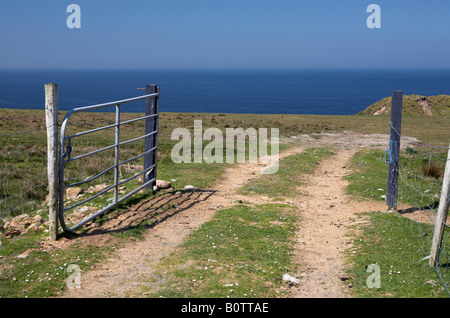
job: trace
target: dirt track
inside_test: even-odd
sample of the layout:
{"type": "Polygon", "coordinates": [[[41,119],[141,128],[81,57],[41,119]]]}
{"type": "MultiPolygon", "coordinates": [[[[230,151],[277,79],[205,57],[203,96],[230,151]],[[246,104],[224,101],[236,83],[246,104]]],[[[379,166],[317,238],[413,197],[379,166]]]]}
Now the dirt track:
{"type": "MultiPolygon", "coordinates": [[[[297,207],[300,215],[299,231],[296,235],[296,249],[294,257],[299,272],[290,274],[301,278],[302,284],[290,288],[290,297],[300,298],[331,297],[350,297],[348,282],[342,283],[345,278],[343,269],[345,257],[344,251],[351,246],[347,235],[350,227],[358,222],[355,216],[360,212],[384,209],[383,205],[372,203],[358,203],[350,200],[345,194],[346,181],[343,177],[348,173],[348,161],[360,148],[371,147],[384,148],[389,137],[382,135],[356,135],[350,133],[324,134],[318,139],[302,136],[296,138],[296,147],[292,147],[280,154],[280,158],[300,152],[307,148],[315,146],[333,146],[336,154],[321,164],[314,175],[310,176],[307,185],[298,192],[309,194],[287,202],[297,207]]],[[[143,240],[138,240],[121,248],[100,266],[82,274],[81,288],[68,290],[62,297],[74,298],[139,296],[136,291],[146,277],[150,277],[155,266],[163,257],[171,253],[186,237],[190,233],[212,218],[216,210],[231,206],[241,199],[262,203],[271,201],[263,196],[255,198],[235,194],[237,190],[252,178],[257,178],[262,167],[260,164],[239,164],[232,168],[211,189],[192,192],[174,193],[144,202],[104,225],[90,228],[86,236],[76,239],[98,244],[107,243],[112,239],[106,233],[123,230],[142,218],[153,217],[158,221],[157,225],[147,230],[143,240]],[[156,213],[164,203],[168,201],[178,207],[174,212],[156,213]]],[[[71,244],[66,241],[58,244],[71,244]]]]}
{"type": "Polygon", "coordinates": [[[300,203],[301,224],[297,237],[297,246],[295,260],[301,273],[302,283],[293,289],[290,297],[299,298],[336,298],[349,297],[350,281],[343,284],[348,278],[344,271],[344,255],[351,245],[351,238],[347,236],[349,228],[361,221],[357,214],[364,212],[383,209],[384,205],[373,203],[358,203],[349,199],[345,193],[346,182],[343,177],[348,174],[347,161],[355,154],[356,148],[339,152],[321,165],[310,179],[306,188],[307,198],[300,203]]]}

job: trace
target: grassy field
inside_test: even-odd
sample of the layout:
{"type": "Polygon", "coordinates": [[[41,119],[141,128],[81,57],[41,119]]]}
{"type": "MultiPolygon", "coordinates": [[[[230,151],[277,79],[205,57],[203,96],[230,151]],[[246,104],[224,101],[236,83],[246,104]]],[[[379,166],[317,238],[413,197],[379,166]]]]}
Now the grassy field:
{"type": "MultiPolygon", "coordinates": [[[[421,147],[409,148],[401,151],[399,164],[400,168],[399,173],[399,201],[410,206],[436,208],[439,202],[439,195],[442,185],[446,159],[448,150],[444,148],[440,149],[432,149],[421,147]]],[[[385,200],[387,182],[386,175],[386,171],[389,159],[385,160],[385,152],[377,150],[371,150],[369,151],[360,151],[353,158],[352,163],[353,173],[346,178],[352,183],[348,188],[348,193],[357,197],[368,199],[369,198],[380,201],[385,200]]]]}
{"type": "MultiPolygon", "coordinates": [[[[374,212],[366,214],[367,224],[359,229],[359,233],[354,239],[354,246],[348,255],[348,274],[352,279],[352,291],[357,298],[447,298],[448,296],[435,270],[428,265],[428,260],[422,260],[429,252],[429,241],[433,229],[431,225],[420,224],[396,213],[389,213],[374,212]],[[371,288],[367,282],[373,272],[369,267],[372,263],[379,267],[380,284],[378,288],[371,288]]],[[[443,278],[448,285],[450,279],[448,267],[444,265],[440,270],[443,278]]],[[[448,244],[450,240],[447,236],[444,244],[448,244]]]]}
{"type": "MultiPolygon", "coordinates": [[[[281,271],[289,269],[290,241],[296,219],[288,205],[276,204],[254,206],[244,202],[234,208],[218,211],[215,219],[190,236],[183,246],[163,263],[171,268],[169,283],[149,297],[169,296],[218,297],[275,297],[283,292],[279,279],[281,271]],[[258,251],[268,249],[272,253],[258,253],[263,259],[255,258],[253,247],[258,251]],[[235,231],[225,233],[227,225],[233,225],[235,231]],[[235,224],[236,220],[252,226],[241,227],[235,224]],[[232,245],[237,236],[241,245],[232,245]],[[214,241],[216,248],[212,247],[212,238],[223,239],[214,241]],[[259,285],[258,281],[266,281],[267,285],[259,285]],[[211,273],[207,277],[201,273],[207,272],[211,273]],[[209,294],[213,288],[217,293],[209,294]]],[[[176,191],[189,184],[206,189],[220,178],[228,164],[174,164],[170,158],[171,149],[178,142],[171,139],[171,132],[178,127],[193,129],[194,120],[202,120],[203,128],[215,127],[223,130],[227,128],[280,128],[281,142],[290,141],[289,137],[305,134],[318,138],[321,133],[352,131],[356,133],[368,134],[389,133],[389,116],[322,116],[298,115],[195,114],[162,113],[160,120],[158,167],[158,179],[171,181],[176,191]]],[[[0,109],[0,218],[6,218],[25,213],[33,216],[39,213],[45,220],[48,212],[43,204],[47,192],[46,169],[46,135],[43,111],[0,109]]],[[[76,263],[86,270],[95,266],[116,248],[132,239],[139,239],[142,231],[132,231],[131,235],[117,234],[113,244],[103,247],[75,245],[61,252],[42,251],[39,244],[47,234],[42,232],[5,239],[3,230],[0,234],[0,297],[40,297],[55,296],[64,289],[64,281],[69,274],[66,265],[76,263]],[[29,256],[18,258],[24,252],[29,256]]],[[[301,174],[313,173],[315,164],[333,153],[331,149],[311,149],[301,154],[286,158],[281,162],[276,187],[272,176],[265,176],[255,180],[242,189],[242,193],[248,195],[264,194],[281,201],[292,195],[289,189],[302,183],[301,174]]],[[[353,161],[354,173],[347,179],[351,182],[348,193],[365,200],[383,200],[380,188],[385,189],[386,165],[382,163],[383,151],[358,152],[353,161]]],[[[383,289],[366,291],[355,286],[355,295],[362,297],[431,297],[442,296],[442,290],[418,279],[424,269],[420,266],[390,264],[402,273],[406,267],[413,272],[406,280],[416,281],[416,287],[396,292],[397,285],[389,285],[384,281],[390,274],[384,267],[392,261],[383,259],[383,289]]],[[[403,135],[417,138],[428,145],[448,145],[450,122],[444,118],[404,116],[402,131],[403,135]]],[[[393,230],[385,235],[379,224],[395,224],[397,219],[390,215],[379,216],[374,213],[364,235],[370,239],[356,240],[362,252],[355,256],[381,255],[389,242],[400,242],[407,239],[405,233],[393,230]]],[[[109,164],[107,153],[91,162],[81,162],[68,169],[68,181],[81,180],[109,164]]],[[[91,117],[75,116],[71,124],[71,131],[85,130],[113,123],[113,114],[93,113],[91,117]]],[[[73,145],[85,150],[105,146],[111,142],[111,132],[97,133],[92,140],[79,138],[73,145]]],[[[361,278],[368,274],[360,267],[381,258],[365,259],[353,259],[353,254],[348,257],[356,266],[348,268],[361,278]]],[[[142,128],[134,124],[123,129],[121,136],[126,140],[140,135],[142,128]]],[[[121,153],[125,156],[137,155],[141,146],[131,145],[121,153]]],[[[405,153],[412,165],[421,170],[423,161],[415,163],[413,153],[405,153]]],[[[97,198],[95,204],[101,207],[109,197],[97,198]]],[[[124,114],[122,120],[134,118],[136,114],[124,114]]],[[[123,170],[124,176],[135,172],[123,170]]],[[[442,163],[443,157],[437,156],[437,162],[442,163]]],[[[438,185],[439,179],[428,178],[438,185]]],[[[156,195],[149,191],[142,196],[156,195]]],[[[288,142],[281,147],[294,145],[288,142]]]]}
{"type": "MultiPolygon", "coordinates": [[[[301,115],[262,115],[240,114],[190,114],[162,113],[160,121],[159,150],[158,160],[160,164],[159,175],[161,179],[175,179],[175,185],[195,183],[200,187],[206,186],[219,176],[223,167],[216,165],[174,165],[169,154],[176,141],[170,140],[173,129],[181,127],[193,130],[194,120],[202,120],[203,128],[215,127],[221,129],[240,127],[246,129],[250,127],[259,128],[279,128],[281,139],[306,133],[311,135],[330,132],[352,131],[358,133],[389,133],[389,116],[323,116],[301,115]],[[199,173],[192,173],[191,169],[199,173]]],[[[43,111],[0,109],[0,178],[2,185],[0,192],[0,217],[32,212],[38,210],[47,193],[46,160],[46,140],[45,123],[43,111]]],[[[414,137],[429,145],[443,145],[448,144],[449,121],[444,118],[432,117],[406,116],[403,121],[402,135],[414,137]]],[[[106,151],[97,157],[79,160],[66,167],[67,182],[75,182],[86,178],[95,172],[110,166],[112,162],[111,152],[106,151]]],[[[114,123],[114,115],[105,113],[93,113],[88,117],[77,114],[72,117],[69,132],[81,131],[114,123]]],[[[75,155],[78,148],[87,151],[111,144],[114,133],[110,130],[97,133],[87,138],[77,138],[72,145],[75,155]]],[[[142,130],[137,122],[122,128],[121,136],[124,140],[139,136],[142,130]]],[[[122,158],[128,158],[141,152],[140,146],[133,143],[121,150],[122,158]]],[[[134,118],[134,114],[123,114],[122,120],[134,118]]],[[[112,172],[105,175],[103,180],[112,179],[112,172]]],[[[61,121],[65,112],[60,113],[61,121]]]]}

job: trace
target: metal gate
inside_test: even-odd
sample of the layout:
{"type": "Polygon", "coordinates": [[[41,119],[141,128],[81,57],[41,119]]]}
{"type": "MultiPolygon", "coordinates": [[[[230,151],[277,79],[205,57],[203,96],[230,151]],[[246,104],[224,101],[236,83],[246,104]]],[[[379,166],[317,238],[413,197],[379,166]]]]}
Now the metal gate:
{"type": "Polygon", "coordinates": [[[155,85],[146,85],[146,95],[133,98],[95,105],[75,108],[67,112],[63,120],[60,133],[59,170],[59,218],[62,229],[66,232],[72,232],[111,209],[132,196],[144,188],[151,187],[156,183],[157,167],[158,132],[159,112],[159,88],[155,85]],[[65,165],[72,162],[107,151],[114,151],[114,163],[109,167],[84,180],[65,185],[65,165]],[[115,107],[115,122],[109,125],[68,135],[66,131],[72,114],[92,111],[103,110],[109,107],[115,107]],[[67,189],[84,185],[99,178],[109,172],[114,174],[114,181],[100,191],[85,199],[66,206],[65,197],[67,189]],[[106,193],[113,191],[112,203],[72,226],[67,226],[65,215],[67,211],[72,210],[106,193]],[[96,133],[103,130],[112,130],[114,142],[105,147],[73,156],[73,141],[80,137],[96,133]],[[121,109],[124,104],[145,100],[145,109],[141,110],[144,115],[130,120],[121,121],[121,109]],[[122,126],[144,120],[144,135],[124,141],[119,140],[122,126]],[[119,180],[120,167],[139,158],[143,158],[143,167],[142,171],[124,180],[119,180]],[[139,155],[128,158],[121,158],[120,150],[123,146],[143,139],[142,151],[139,155]],[[142,176],[143,184],[120,196],[119,189],[123,185],[142,176]]]}

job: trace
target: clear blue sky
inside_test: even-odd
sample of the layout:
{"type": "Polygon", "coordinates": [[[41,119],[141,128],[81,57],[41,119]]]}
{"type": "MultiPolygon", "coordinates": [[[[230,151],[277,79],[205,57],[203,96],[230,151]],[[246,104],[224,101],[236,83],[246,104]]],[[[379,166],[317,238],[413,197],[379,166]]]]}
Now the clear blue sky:
{"type": "Polygon", "coordinates": [[[0,4],[0,69],[31,68],[270,68],[355,68],[382,68],[386,67],[417,68],[429,67],[438,68],[450,68],[450,0],[419,1],[415,0],[277,0],[69,0],[2,0],[0,4]],[[66,25],[67,14],[66,9],[71,2],[81,6],[81,29],[69,29],[66,25]],[[371,2],[381,6],[381,29],[369,29],[366,25],[367,14],[366,9],[371,2]]]}

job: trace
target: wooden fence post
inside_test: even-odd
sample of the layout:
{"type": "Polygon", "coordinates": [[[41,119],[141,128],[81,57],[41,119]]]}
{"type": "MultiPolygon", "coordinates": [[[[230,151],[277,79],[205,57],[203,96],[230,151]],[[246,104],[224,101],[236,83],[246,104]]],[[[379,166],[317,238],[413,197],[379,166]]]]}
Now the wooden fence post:
{"type": "Polygon", "coordinates": [[[441,246],[442,241],[446,222],[450,203],[450,144],[449,148],[446,166],[445,168],[444,177],[440,200],[435,225],[430,258],[429,262],[430,266],[435,266],[439,261],[441,246]]]}
{"type": "Polygon", "coordinates": [[[402,105],[403,91],[393,91],[391,106],[390,137],[390,153],[388,173],[387,191],[386,198],[386,203],[389,209],[397,209],[398,189],[398,169],[400,149],[401,132],[402,110],[402,105]]]}
{"type": "MultiPolygon", "coordinates": [[[[156,114],[158,113],[158,97],[153,98],[148,98],[146,101],[146,109],[145,116],[156,114]]],[[[152,117],[145,119],[145,134],[148,134],[158,129],[158,117],[152,117]]],[[[144,156],[144,171],[156,163],[157,156],[157,152],[156,150],[144,156]]],[[[152,148],[157,146],[157,133],[154,134],[145,138],[145,152],[152,148]]],[[[143,179],[144,183],[145,183],[154,178],[156,178],[156,165],[150,173],[145,173],[143,179]]],[[[157,85],[146,85],[146,94],[153,94],[159,91],[157,85]]],[[[156,180],[151,186],[152,187],[156,184],[156,180]]]]}
{"type": "Polygon", "coordinates": [[[58,231],[58,85],[51,83],[45,85],[45,107],[47,136],[47,170],[48,178],[49,200],[48,207],[49,205],[49,236],[51,241],[55,241],[57,239],[58,231]]]}

